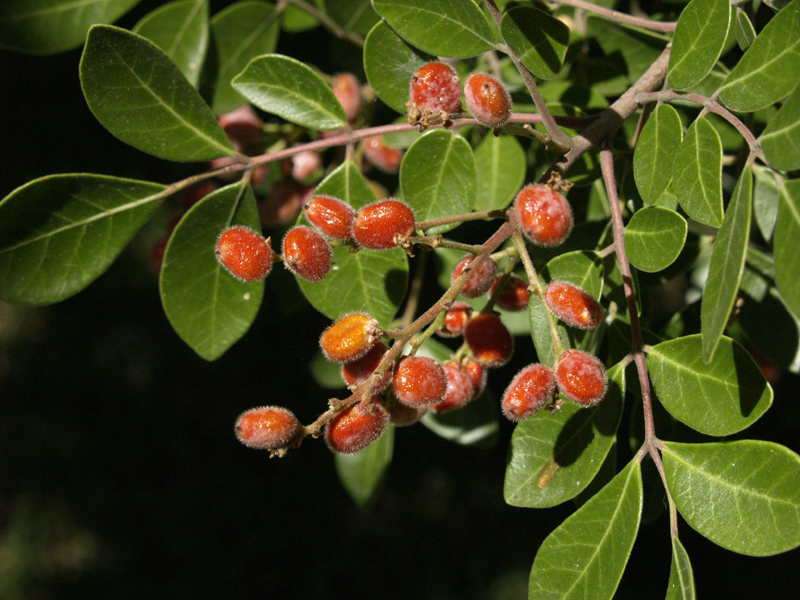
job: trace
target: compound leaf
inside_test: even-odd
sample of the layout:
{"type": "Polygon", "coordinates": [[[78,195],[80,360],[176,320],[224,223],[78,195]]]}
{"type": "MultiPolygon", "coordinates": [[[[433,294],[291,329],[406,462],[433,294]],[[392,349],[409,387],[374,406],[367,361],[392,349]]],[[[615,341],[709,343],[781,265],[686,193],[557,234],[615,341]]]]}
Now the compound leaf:
{"type": "Polygon", "coordinates": [[[780,203],[774,234],[775,281],[778,289],[787,306],[795,316],[800,317],[800,254],[796,250],[796,242],[800,233],[800,180],[785,180],[781,186],[780,203]]]}
{"type": "Polygon", "coordinates": [[[683,137],[683,129],[680,117],[675,109],[667,104],[662,104],[655,109],[643,128],[634,153],[633,168],[635,182],[643,201],[647,204],[654,204],[668,188],[672,178],[673,164],[674,158],[683,137]]]}
{"type": "Polygon", "coordinates": [[[800,169],[800,83],[786,100],[778,112],[759,137],[764,153],[770,165],[775,169],[787,171],[800,169]]]}
{"type": "Polygon", "coordinates": [[[652,206],[638,210],[632,217],[625,230],[624,240],[625,250],[632,265],[645,272],[656,272],[666,268],[676,260],[683,248],[687,237],[688,226],[684,218],[674,211],[662,207],[652,206]]]}
{"type": "Polygon", "coordinates": [[[714,227],[719,227],[723,219],[722,184],[722,147],[720,137],[713,125],[706,118],[698,118],[689,128],[675,155],[673,166],[673,189],[682,207],[691,218],[714,227]]]}
{"type": "Polygon", "coordinates": [[[666,600],[693,600],[696,598],[692,566],[687,552],[676,536],[672,538],[672,560],[666,600]]]}
{"type": "Polygon", "coordinates": [[[490,133],[485,136],[475,149],[474,154],[477,171],[477,200],[474,207],[476,211],[482,211],[500,209],[506,207],[522,187],[526,173],[526,162],[525,153],[515,135],[502,135],[496,136],[490,133]]]}
{"type": "Polygon", "coordinates": [[[760,232],[767,241],[772,239],[780,203],[780,187],[772,170],[768,168],[754,165],[753,170],[755,178],[755,183],[753,195],[753,209],[755,220],[760,232]]]}
{"type": "Polygon", "coordinates": [[[673,39],[673,46],[669,61],[668,82],[673,89],[684,90],[693,86],[705,78],[719,58],[724,47],[731,17],[731,5],[729,0],[692,0],[680,13],[673,39]]]}

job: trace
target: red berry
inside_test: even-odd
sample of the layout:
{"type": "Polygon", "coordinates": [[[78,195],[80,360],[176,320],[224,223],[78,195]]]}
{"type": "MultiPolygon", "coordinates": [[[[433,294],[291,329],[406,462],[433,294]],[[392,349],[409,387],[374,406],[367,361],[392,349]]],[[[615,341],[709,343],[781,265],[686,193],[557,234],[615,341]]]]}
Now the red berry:
{"type": "Polygon", "coordinates": [[[241,226],[235,226],[224,230],[217,240],[215,254],[218,261],[234,276],[244,281],[253,282],[263,279],[270,272],[273,261],[273,254],[268,241],[249,228],[241,226]]]}
{"type": "Polygon", "coordinates": [[[444,322],[444,327],[436,332],[443,337],[456,337],[462,335],[467,322],[471,316],[473,311],[472,307],[463,302],[454,302],[445,315],[444,322]]]}
{"type": "Polygon", "coordinates": [[[476,388],[474,397],[480,396],[483,392],[486,386],[488,378],[488,372],[486,368],[474,359],[467,357],[462,362],[464,369],[468,372],[474,383],[476,388]]]}
{"type": "Polygon", "coordinates": [[[597,358],[585,352],[573,348],[564,352],[556,365],[556,379],[558,387],[562,394],[569,399],[583,406],[591,406],[596,404],[604,397],[607,387],[607,380],[605,368],[597,358]]]}
{"type": "Polygon", "coordinates": [[[465,340],[472,351],[473,355],[478,362],[487,367],[493,368],[502,366],[507,363],[513,354],[514,346],[513,337],[497,315],[492,313],[488,313],[473,317],[466,325],[464,333],[465,340]]]}
{"type": "Polygon", "coordinates": [[[313,282],[321,281],[329,272],[332,264],[332,249],[328,241],[318,232],[310,227],[302,226],[295,226],[288,231],[283,239],[282,250],[284,264],[291,272],[305,280],[313,282]]]}
{"type": "Polygon", "coordinates": [[[559,246],[568,236],[572,228],[573,222],[571,207],[563,195],[544,184],[532,184],[523,188],[516,197],[514,207],[518,221],[523,232],[530,240],[536,244],[547,247],[559,246]]]}
{"type": "Polygon", "coordinates": [[[361,88],[358,80],[352,73],[341,73],[335,77],[332,87],[334,94],[342,106],[344,110],[347,120],[351,122],[356,119],[361,109],[361,88]]]}
{"type": "Polygon", "coordinates": [[[370,316],[364,313],[350,313],[342,317],[326,329],[322,334],[320,340],[321,349],[329,361],[345,363],[356,360],[362,357],[379,341],[380,329],[378,322],[370,316]]]}
{"type": "Polygon", "coordinates": [[[236,421],[235,430],[238,439],[249,448],[274,450],[285,446],[295,438],[302,426],[294,414],[285,408],[274,406],[266,406],[248,410],[241,414],[236,421]]]}
{"type": "Polygon", "coordinates": [[[250,105],[245,105],[231,112],[219,116],[218,121],[225,132],[236,148],[238,150],[246,153],[256,146],[262,133],[264,123],[257,115],[250,105]]]}
{"type": "Polygon", "coordinates": [[[389,174],[393,174],[398,172],[402,158],[402,152],[398,149],[387,145],[384,141],[382,136],[372,136],[364,139],[363,143],[364,149],[364,156],[370,164],[382,171],[389,174]]]}
{"type": "Polygon", "coordinates": [[[445,413],[463,407],[475,397],[476,387],[470,375],[458,361],[448,361],[442,365],[447,379],[447,387],[445,395],[442,401],[430,406],[430,410],[439,413],[445,413]]]}
{"type": "MultiPolygon", "coordinates": [[[[344,381],[349,385],[359,385],[365,382],[375,370],[380,363],[389,348],[382,342],[378,342],[362,357],[351,362],[347,363],[342,366],[341,374],[344,381]]],[[[372,390],[372,394],[377,394],[383,391],[391,383],[392,365],[390,364],[372,390]]]]}
{"type": "Polygon", "coordinates": [[[459,77],[455,70],[450,65],[440,62],[431,62],[422,66],[412,77],[410,88],[410,101],[416,104],[418,108],[427,108],[436,113],[443,111],[449,114],[460,113],[462,109],[460,100],[461,88],[459,77]]]}
{"type": "Polygon", "coordinates": [[[552,312],[567,324],[573,327],[584,329],[592,329],[599,325],[603,316],[603,311],[598,301],[576,285],[562,281],[554,281],[548,285],[545,291],[545,299],[552,312]]]}
{"type": "Polygon", "coordinates": [[[511,98],[504,86],[490,75],[483,73],[475,73],[468,78],[464,87],[465,99],[469,110],[478,122],[488,127],[497,127],[505,123],[510,118],[512,111],[512,103],[511,98]]]}
{"type": "Polygon", "coordinates": [[[440,363],[431,358],[414,356],[406,356],[399,363],[394,373],[393,384],[396,397],[405,404],[416,407],[429,405],[441,401],[447,390],[447,381],[445,373],[440,363]]]}
{"type": "Polygon", "coordinates": [[[541,364],[532,364],[521,370],[512,380],[505,392],[502,401],[502,409],[507,418],[513,421],[520,421],[536,413],[549,403],[554,396],[556,384],[555,377],[551,369],[541,364]]]}
{"type": "Polygon", "coordinates": [[[386,429],[389,418],[388,411],[374,398],[368,407],[364,407],[359,403],[344,409],[335,415],[325,427],[325,438],[330,450],[342,454],[352,454],[365,448],[379,439],[386,429]]]}
{"type": "Polygon", "coordinates": [[[388,199],[367,205],[358,210],[353,227],[353,237],[358,244],[366,248],[377,250],[382,250],[395,247],[399,244],[395,239],[409,236],[414,233],[415,225],[415,220],[413,212],[405,203],[395,199],[388,199]]]}
{"type": "Polygon", "coordinates": [[[345,240],[351,238],[355,215],[355,211],[348,203],[329,196],[312,196],[305,208],[307,219],[326,235],[336,240],[345,240]]]}
{"type": "Polygon", "coordinates": [[[420,407],[412,407],[400,402],[396,402],[389,410],[390,420],[393,425],[400,427],[408,426],[417,423],[427,411],[428,407],[424,406],[420,407]]]}
{"type": "MultiPolygon", "coordinates": [[[[489,290],[495,278],[497,267],[496,262],[492,259],[487,257],[473,273],[469,278],[460,293],[467,298],[476,298],[481,296],[489,290]]],[[[468,252],[456,265],[451,275],[451,285],[460,276],[469,263],[473,260],[474,256],[468,252]]]]}
{"type": "MultiPolygon", "coordinates": [[[[511,312],[516,312],[526,310],[528,306],[530,295],[527,282],[521,278],[512,274],[508,280],[506,285],[496,298],[495,306],[501,309],[511,312]]],[[[494,298],[497,287],[503,276],[498,276],[489,291],[490,297],[494,298]]]]}

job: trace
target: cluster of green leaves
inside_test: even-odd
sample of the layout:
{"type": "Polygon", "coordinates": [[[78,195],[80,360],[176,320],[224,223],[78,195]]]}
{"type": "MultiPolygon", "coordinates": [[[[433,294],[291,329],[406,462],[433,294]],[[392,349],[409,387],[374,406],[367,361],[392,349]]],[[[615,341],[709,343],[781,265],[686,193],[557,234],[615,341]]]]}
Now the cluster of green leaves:
{"type": "MultiPolygon", "coordinates": [[[[759,557],[800,546],[800,457],[783,446],[759,440],[707,441],[741,432],[760,418],[773,402],[772,389],[745,346],[755,348],[780,368],[800,373],[800,261],[792,247],[800,231],[800,77],[800,0],[770,4],[759,13],[777,11],[759,30],[753,25],[754,6],[721,0],[693,0],[677,10],[674,34],[655,33],[592,15],[580,29],[565,25],[568,9],[553,11],[543,4],[496,2],[503,16],[497,24],[485,5],[474,0],[325,0],[315,18],[286,3],[243,0],[210,17],[207,0],[175,0],[143,18],[131,32],[109,25],[137,2],[129,0],[97,0],[92,12],[65,1],[28,0],[0,7],[0,45],[26,52],[54,53],[86,43],[79,71],[87,104],[100,122],[121,141],[161,159],[189,162],[239,156],[215,118],[248,102],[266,113],[314,132],[347,128],[347,119],[331,90],[314,67],[274,52],[280,32],[316,27],[320,14],[342,33],[364,37],[362,66],[380,101],[403,114],[411,75],[434,55],[455,58],[461,75],[478,70],[498,69],[516,100],[515,112],[533,112],[523,81],[507,54],[510,48],[539,81],[542,95],[553,115],[579,116],[600,111],[639,80],[672,41],[666,80],[669,87],[636,136],[635,122],[625,122],[612,140],[628,224],[623,238],[642,321],[658,331],[643,331],[654,393],[670,420],[693,429],[694,440],[657,441],[668,495],[690,526],[723,548],[759,557]],[[679,275],[705,291],[665,323],[657,322],[643,300],[679,275]],[[738,319],[729,319],[738,302],[738,319]]],[[[577,333],[560,326],[561,344],[605,353],[610,391],[599,407],[540,414],[517,425],[511,441],[505,485],[506,501],[516,506],[547,507],[574,500],[581,507],[547,538],[533,562],[530,598],[612,597],[620,581],[643,516],[644,486],[640,437],[631,432],[632,458],[617,472],[624,402],[643,396],[628,364],[632,335],[619,261],[602,252],[613,239],[609,199],[590,151],[565,176],[578,185],[569,196],[582,218],[565,246],[533,255],[543,283],[555,279],[571,281],[615,310],[597,331],[577,333]]],[[[0,298],[16,303],[49,304],[76,294],[106,270],[164,198],[183,188],[97,175],[51,175],[22,186],[0,202],[0,298]]],[[[223,271],[210,252],[217,233],[233,223],[260,228],[256,198],[246,178],[208,195],[185,214],[169,239],[160,276],[162,306],[176,331],[200,356],[213,361],[247,332],[259,308],[265,283],[239,283],[223,271]]],[[[519,188],[544,172],[554,155],[530,140],[469,125],[457,131],[400,132],[386,139],[405,150],[396,191],[422,221],[508,206],[519,188]]],[[[351,253],[346,247],[334,249],[335,271],[321,284],[298,282],[309,303],[332,320],[351,310],[367,310],[387,327],[394,319],[407,289],[408,265],[403,250],[351,253]]],[[[434,432],[462,444],[488,444],[497,438],[496,406],[489,392],[456,415],[427,415],[423,422],[434,432]]],[[[343,482],[360,505],[370,500],[392,457],[393,433],[357,455],[336,460],[343,482]]],[[[316,190],[361,207],[376,197],[353,159],[333,166],[316,190]]],[[[557,358],[544,304],[534,295],[524,319],[504,315],[515,334],[531,335],[539,360],[552,365],[557,358]]],[[[675,536],[668,598],[694,598],[690,559],[675,536]]],[[[421,351],[442,360],[453,351],[430,340],[421,351]]],[[[457,254],[440,250],[445,288],[457,254]]],[[[456,223],[439,226],[433,234],[451,232],[456,223]]]]}

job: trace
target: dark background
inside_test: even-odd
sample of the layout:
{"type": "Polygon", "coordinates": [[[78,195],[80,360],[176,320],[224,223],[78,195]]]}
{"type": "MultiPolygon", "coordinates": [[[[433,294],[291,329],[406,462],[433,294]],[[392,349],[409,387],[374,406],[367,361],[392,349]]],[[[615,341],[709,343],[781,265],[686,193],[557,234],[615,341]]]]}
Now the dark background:
{"type": "MultiPolygon", "coordinates": [[[[329,393],[315,384],[307,368],[327,320],[300,301],[294,281],[278,270],[269,277],[264,305],[251,331],[223,357],[212,364],[201,359],[174,334],[160,306],[156,277],[148,266],[150,236],[142,234],[104,276],[73,298],[51,307],[0,306],[0,598],[423,598],[525,599],[531,563],[542,540],[575,509],[572,502],[546,511],[507,507],[502,496],[506,451],[513,426],[502,421],[499,445],[489,450],[463,447],[444,441],[421,426],[397,430],[395,456],[381,494],[367,511],[357,509],[336,479],[331,453],[320,440],[308,440],[285,458],[272,460],[237,443],[231,427],[238,413],[255,405],[274,404],[290,407],[306,424],[323,410],[329,393]]],[[[36,177],[63,172],[91,172],[169,183],[196,171],[200,166],[168,164],[127,147],[102,128],[85,106],[78,79],[79,50],[42,58],[0,51],[1,136],[0,197],[36,177]]],[[[717,547],[682,523],[680,532],[694,565],[699,598],[792,598],[800,550],[765,559],[740,556],[717,547]]],[[[665,513],[653,524],[643,525],[617,598],[663,598],[669,572],[670,546],[665,513]]],[[[742,437],[769,439],[800,450],[797,378],[784,373],[777,383],[774,407],[742,437]]],[[[351,62],[321,29],[298,35],[283,34],[277,51],[310,61],[331,74],[351,62]]],[[[514,363],[491,374],[497,392],[532,355],[530,340],[520,340],[514,363]]],[[[144,2],[117,24],[129,28],[159,2],[144,2]]],[[[631,456],[627,448],[620,448],[620,466],[631,456]]],[[[212,1],[212,13],[227,3],[212,1]]],[[[651,500],[664,502],[661,490],[651,500]]]]}

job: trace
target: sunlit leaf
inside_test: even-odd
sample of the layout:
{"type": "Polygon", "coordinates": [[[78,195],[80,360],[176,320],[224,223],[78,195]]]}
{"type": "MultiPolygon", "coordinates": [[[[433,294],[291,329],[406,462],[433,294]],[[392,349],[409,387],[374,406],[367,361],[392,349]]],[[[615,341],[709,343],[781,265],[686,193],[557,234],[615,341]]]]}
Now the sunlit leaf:
{"type": "Polygon", "coordinates": [[[785,302],[794,315],[800,317],[800,254],[796,250],[796,243],[800,236],[800,180],[787,180],[782,183],[780,197],[781,201],[774,233],[775,280],[778,289],[785,302]]]}
{"type": "Polygon", "coordinates": [[[364,507],[373,499],[378,490],[386,470],[391,463],[394,445],[394,427],[390,425],[385,432],[377,441],[360,451],[350,455],[336,454],[335,459],[336,471],[343,486],[357,506],[364,507]]]}
{"type": "Polygon", "coordinates": [[[526,172],[526,157],[522,147],[515,136],[509,135],[502,135],[496,136],[490,133],[485,136],[475,149],[474,153],[477,170],[477,200],[474,207],[476,211],[481,211],[505,208],[516,195],[523,186],[526,172]]]}
{"type": "Polygon", "coordinates": [[[786,100],[778,112],[759,137],[765,156],[773,168],[787,171],[800,169],[800,83],[786,100]]]}
{"type": "Polygon", "coordinates": [[[625,230],[624,242],[626,254],[634,267],[647,272],[656,272],[666,268],[676,260],[683,248],[686,240],[688,228],[685,219],[675,212],[665,208],[657,207],[645,207],[634,214],[625,230]]]}
{"type": "Polygon", "coordinates": [[[564,23],[542,10],[535,8],[520,6],[511,9],[504,14],[501,23],[501,32],[506,42],[519,56],[525,66],[537,77],[543,79],[550,79],[557,75],[563,64],[570,38],[569,29],[564,23]]]}
{"type": "Polygon", "coordinates": [[[650,116],[641,133],[634,153],[633,168],[636,186],[645,204],[654,204],[668,188],[672,180],[673,160],[683,137],[683,129],[680,117],[675,109],[666,103],[657,107],[650,116]]]}
{"type": "Polygon", "coordinates": [[[692,0],[680,13],[673,39],[673,46],[670,57],[667,81],[673,89],[684,90],[698,83],[705,78],[721,55],[725,42],[731,16],[731,5],[729,0],[692,0]]]}
{"type": "Polygon", "coordinates": [[[682,207],[691,218],[714,227],[720,227],[723,217],[721,160],[722,162],[722,147],[720,137],[715,128],[704,118],[698,118],[689,128],[675,155],[673,166],[673,189],[682,207]]]}

